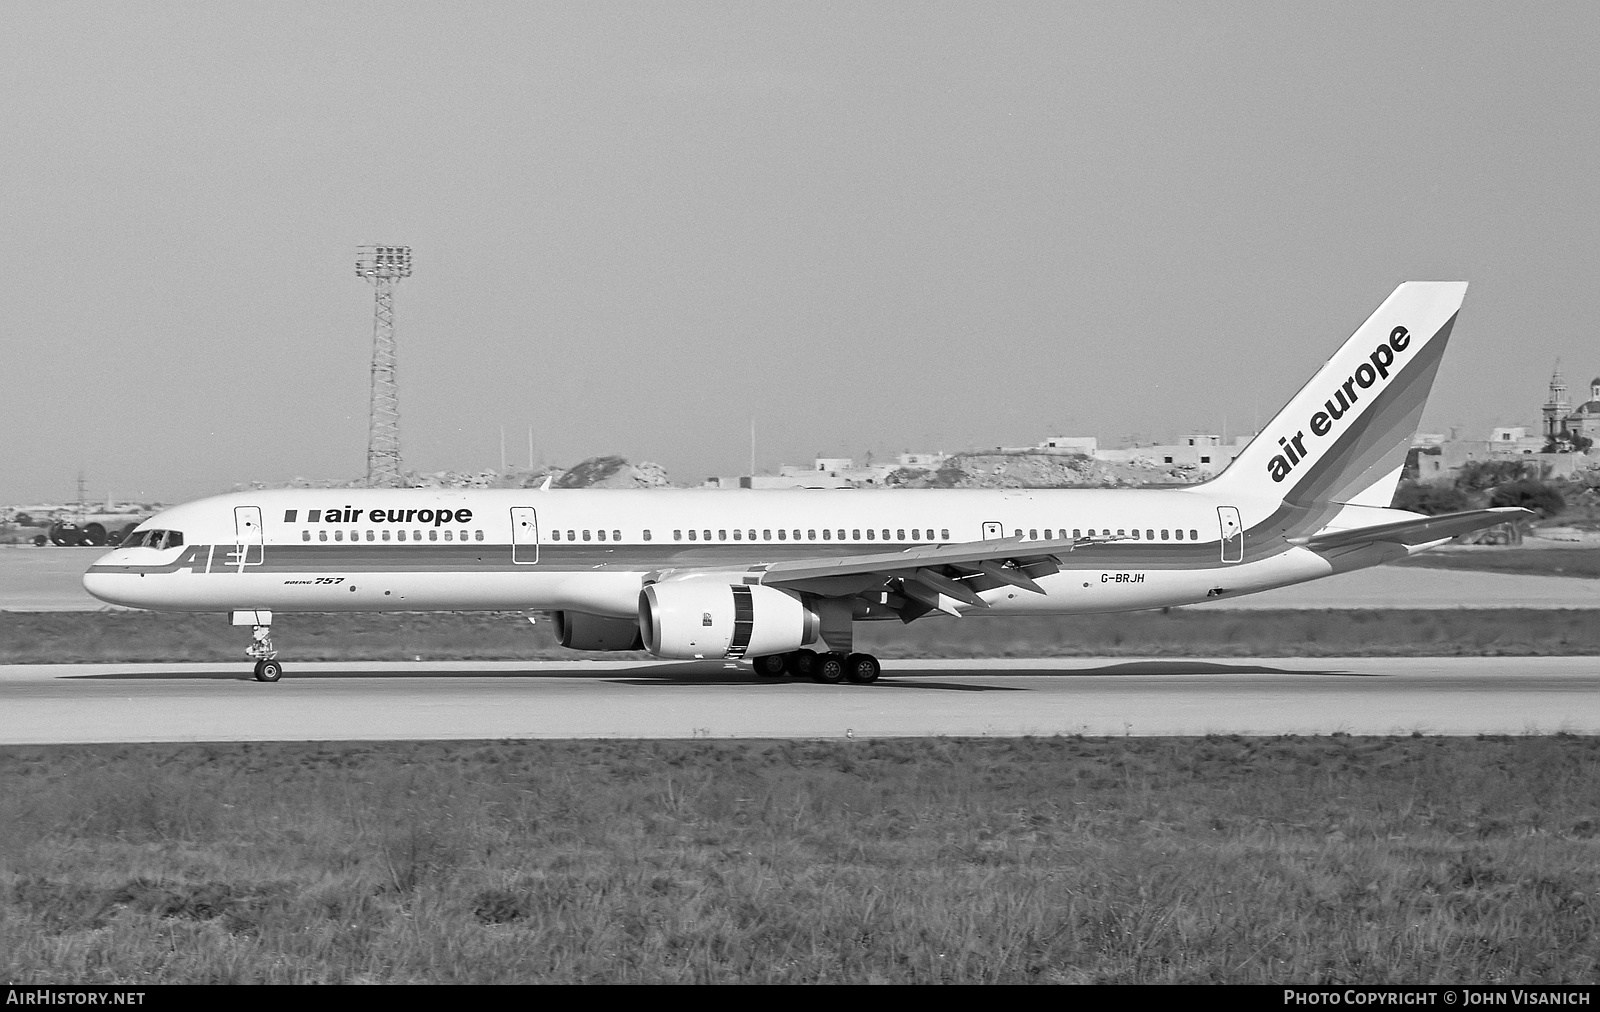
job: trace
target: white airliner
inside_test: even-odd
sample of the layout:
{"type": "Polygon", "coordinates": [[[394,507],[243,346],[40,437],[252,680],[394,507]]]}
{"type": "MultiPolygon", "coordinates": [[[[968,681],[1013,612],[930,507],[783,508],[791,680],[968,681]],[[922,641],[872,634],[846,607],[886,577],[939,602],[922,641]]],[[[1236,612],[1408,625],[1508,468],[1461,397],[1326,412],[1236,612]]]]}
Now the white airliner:
{"type": "Polygon", "coordinates": [[[874,656],[853,652],[854,622],[932,616],[1075,614],[1150,609],[1243,595],[1388,562],[1525,513],[1517,509],[1486,509],[1433,517],[1387,508],[1467,286],[1452,282],[1402,283],[1219,477],[1193,486],[1134,490],[549,490],[370,489],[253,491],[210,498],[160,512],[91,566],[83,579],[87,591],[106,602],[153,610],[231,612],[234,625],[255,627],[248,650],[260,681],[276,681],[283,672],[269,635],[275,612],[523,610],[553,612],[562,645],[579,650],[644,649],[661,658],[749,659],[763,675],[794,673],[825,681],[873,682],[880,671],[874,656]]]}

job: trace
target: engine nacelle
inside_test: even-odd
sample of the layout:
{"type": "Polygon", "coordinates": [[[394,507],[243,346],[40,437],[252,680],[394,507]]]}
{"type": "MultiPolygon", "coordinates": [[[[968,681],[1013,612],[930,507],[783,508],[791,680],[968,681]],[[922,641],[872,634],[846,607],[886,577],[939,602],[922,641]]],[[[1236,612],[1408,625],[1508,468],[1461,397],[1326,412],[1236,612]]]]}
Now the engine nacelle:
{"type": "Polygon", "coordinates": [[[648,585],[641,591],[638,623],[647,650],[660,657],[676,659],[735,658],[782,653],[795,650],[817,639],[820,621],[797,594],[765,586],[730,583],[727,579],[704,577],[648,585]]]}
{"type": "Polygon", "coordinates": [[[562,647],[580,650],[640,650],[645,648],[637,620],[614,618],[573,611],[559,611],[554,614],[557,636],[562,647]]]}

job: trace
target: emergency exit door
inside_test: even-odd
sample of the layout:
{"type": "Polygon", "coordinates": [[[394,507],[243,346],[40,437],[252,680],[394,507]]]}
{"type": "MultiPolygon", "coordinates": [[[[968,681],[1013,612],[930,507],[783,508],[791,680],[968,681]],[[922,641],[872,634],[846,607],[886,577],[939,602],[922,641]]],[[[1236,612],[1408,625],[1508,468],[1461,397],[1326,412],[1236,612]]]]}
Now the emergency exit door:
{"type": "Polygon", "coordinates": [[[516,564],[537,564],[539,544],[536,511],[533,507],[512,507],[511,512],[512,536],[512,561],[516,564]]]}
{"type": "Polygon", "coordinates": [[[261,508],[252,506],[234,508],[236,533],[235,544],[225,559],[225,565],[233,568],[239,573],[243,573],[246,566],[258,566],[263,562],[264,540],[261,508]]]}
{"type": "Polygon", "coordinates": [[[1221,562],[1226,563],[1238,563],[1243,561],[1244,533],[1239,511],[1236,507],[1222,506],[1218,510],[1221,538],[1221,562]]]}
{"type": "Polygon", "coordinates": [[[984,522],[982,526],[982,540],[996,540],[1004,537],[1004,528],[1002,523],[998,522],[984,522]]]}

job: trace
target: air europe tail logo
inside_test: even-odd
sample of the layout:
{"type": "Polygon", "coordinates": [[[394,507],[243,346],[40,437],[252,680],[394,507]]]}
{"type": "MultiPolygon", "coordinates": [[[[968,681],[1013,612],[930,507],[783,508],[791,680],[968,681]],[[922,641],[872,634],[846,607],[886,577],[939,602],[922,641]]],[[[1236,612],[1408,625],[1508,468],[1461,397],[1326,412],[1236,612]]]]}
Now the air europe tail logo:
{"type": "MultiPolygon", "coordinates": [[[[1409,334],[1405,327],[1397,326],[1392,331],[1387,342],[1379,344],[1359,367],[1332,391],[1332,395],[1324,402],[1324,409],[1315,411],[1307,423],[1314,437],[1327,438],[1338,429],[1340,420],[1354,409],[1361,396],[1358,392],[1372,388],[1378,381],[1389,377],[1391,368],[1410,345],[1409,334]]],[[[1267,466],[1273,482],[1282,482],[1309,454],[1304,444],[1305,433],[1302,429],[1291,436],[1279,437],[1277,441],[1283,452],[1272,457],[1267,466]]]]}

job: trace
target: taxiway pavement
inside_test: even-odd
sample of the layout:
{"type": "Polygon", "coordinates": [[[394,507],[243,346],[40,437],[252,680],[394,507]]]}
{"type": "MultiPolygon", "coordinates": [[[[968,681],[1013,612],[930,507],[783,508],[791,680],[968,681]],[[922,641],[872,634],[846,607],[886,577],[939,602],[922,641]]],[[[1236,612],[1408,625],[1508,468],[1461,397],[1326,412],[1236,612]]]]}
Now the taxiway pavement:
{"type": "Polygon", "coordinates": [[[885,662],[882,680],[871,687],[761,679],[744,667],[696,662],[299,663],[274,685],[254,682],[246,664],[0,665],[0,744],[197,741],[585,738],[816,738],[930,736],[1293,734],[1477,734],[1600,733],[1600,658],[1504,658],[1082,659],[885,662]]]}

